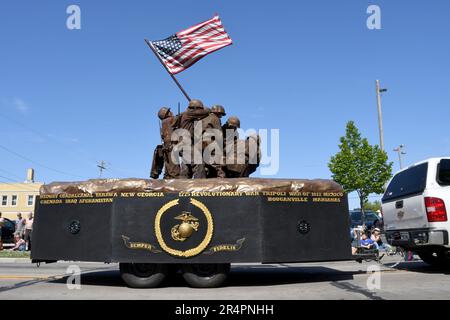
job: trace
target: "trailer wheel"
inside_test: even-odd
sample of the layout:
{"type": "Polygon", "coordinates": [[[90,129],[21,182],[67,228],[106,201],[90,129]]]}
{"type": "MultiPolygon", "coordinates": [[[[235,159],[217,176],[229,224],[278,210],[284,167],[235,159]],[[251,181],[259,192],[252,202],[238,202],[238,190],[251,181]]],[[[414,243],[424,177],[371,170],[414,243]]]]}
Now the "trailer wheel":
{"type": "Polygon", "coordinates": [[[182,264],[182,271],[183,277],[188,284],[192,287],[197,288],[213,288],[218,287],[223,284],[227,277],[230,270],[230,264],[182,264]]]}
{"type": "Polygon", "coordinates": [[[133,263],[120,263],[120,270],[121,276],[123,280],[129,287],[134,288],[154,288],[160,285],[165,279],[169,271],[168,266],[164,264],[133,263]]]}

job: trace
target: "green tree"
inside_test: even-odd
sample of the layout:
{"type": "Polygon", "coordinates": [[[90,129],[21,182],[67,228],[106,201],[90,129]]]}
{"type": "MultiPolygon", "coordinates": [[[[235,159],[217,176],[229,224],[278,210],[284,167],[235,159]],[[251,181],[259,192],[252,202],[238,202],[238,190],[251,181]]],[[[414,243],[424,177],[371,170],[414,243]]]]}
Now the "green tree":
{"type": "Polygon", "coordinates": [[[386,152],[382,151],[377,145],[371,146],[366,138],[362,138],[358,130],[353,121],[349,121],[346,126],[346,132],[345,136],[340,138],[340,150],[336,155],[332,156],[328,164],[329,168],[332,173],[332,178],[344,188],[345,192],[350,193],[356,191],[359,197],[362,210],[362,215],[363,223],[365,223],[364,207],[368,200],[368,196],[373,193],[378,194],[383,193],[385,183],[389,180],[392,175],[392,162],[388,163],[388,158],[386,152]]]}
{"type": "Polygon", "coordinates": [[[366,202],[364,205],[364,210],[368,211],[372,211],[377,212],[375,211],[381,210],[381,202],[377,200],[378,201],[370,202],[366,202]]]}

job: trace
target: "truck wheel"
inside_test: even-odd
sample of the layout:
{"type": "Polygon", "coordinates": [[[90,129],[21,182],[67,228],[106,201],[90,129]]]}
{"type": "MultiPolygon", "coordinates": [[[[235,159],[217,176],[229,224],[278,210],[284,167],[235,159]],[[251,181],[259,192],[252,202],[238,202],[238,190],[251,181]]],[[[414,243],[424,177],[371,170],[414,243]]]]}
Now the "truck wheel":
{"type": "Polygon", "coordinates": [[[438,267],[442,267],[449,266],[450,262],[447,257],[446,259],[446,255],[445,251],[440,250],[437,250],[433,251],[426,251],[418,252],[419,257],[426,263],[432,266],[438,267]]]}
{"type": "Polygon", "coordinates": [[[133,263],[120,263],[120,270],[121,276],[123,280],[129,287],[134,288],[154,288],[160,285],[165,279],[168,273],[168,266],[164,264],[133,263]]]}
{"type": "Polygon", "coordinates": [[[192,287],[197,288],[213,288],[218,287],[224,283],[230,270],[230,264],[183,264],[182,267],[182,271],[183,277],[188,284],[192,287]]]}

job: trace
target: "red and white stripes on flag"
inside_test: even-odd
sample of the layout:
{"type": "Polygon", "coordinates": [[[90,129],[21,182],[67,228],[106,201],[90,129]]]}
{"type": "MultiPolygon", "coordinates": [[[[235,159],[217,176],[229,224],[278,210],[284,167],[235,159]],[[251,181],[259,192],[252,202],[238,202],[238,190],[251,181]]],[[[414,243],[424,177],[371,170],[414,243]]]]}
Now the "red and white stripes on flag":
{"type": "Polygon", "coordinates": [[[157,52],[171,74],[176,74],[188,68],[208,54],[232,44],[232,41],[226,32],[218,15],[211,19],[196,25],[185,30],[177,33],[164,40],[156,41],[151,42],[154,48],[157,52]]]}

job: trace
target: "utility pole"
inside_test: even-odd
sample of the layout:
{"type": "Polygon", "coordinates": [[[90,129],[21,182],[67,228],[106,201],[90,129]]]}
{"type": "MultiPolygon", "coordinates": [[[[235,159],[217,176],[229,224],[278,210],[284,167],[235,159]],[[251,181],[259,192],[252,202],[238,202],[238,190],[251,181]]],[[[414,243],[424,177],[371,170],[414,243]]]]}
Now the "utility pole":
{"type": "Polygon", "coordinates": [[[403,169],[402,156],[406,154],[407,153],[403,151],[403,150],[405,146],[404,145],[400,145],[400,146],[394,149],[393,151],[397,152],[398,154],[399,160],[400,170],[403,169]]]}
{"type": "Polygon", "coordinates": [[[97,164],[97,166],[99,169],[99,178],[102,178],[102,174],[104,170],[107,170],[106,166],[106,162],[102,160],[97,164]]]}
{"type": "Polygon", "coordinates": [[[377,102],[378,118],[379,128],[380,144],[380,148],[383,152],[385,150],[384,147],[384,138],[382,118],[381,96],[381,92],[382,93],[387,91],[387,89],[381,89],[380,86],[380,81],[376,79],[376,90],[377,102]]]}

